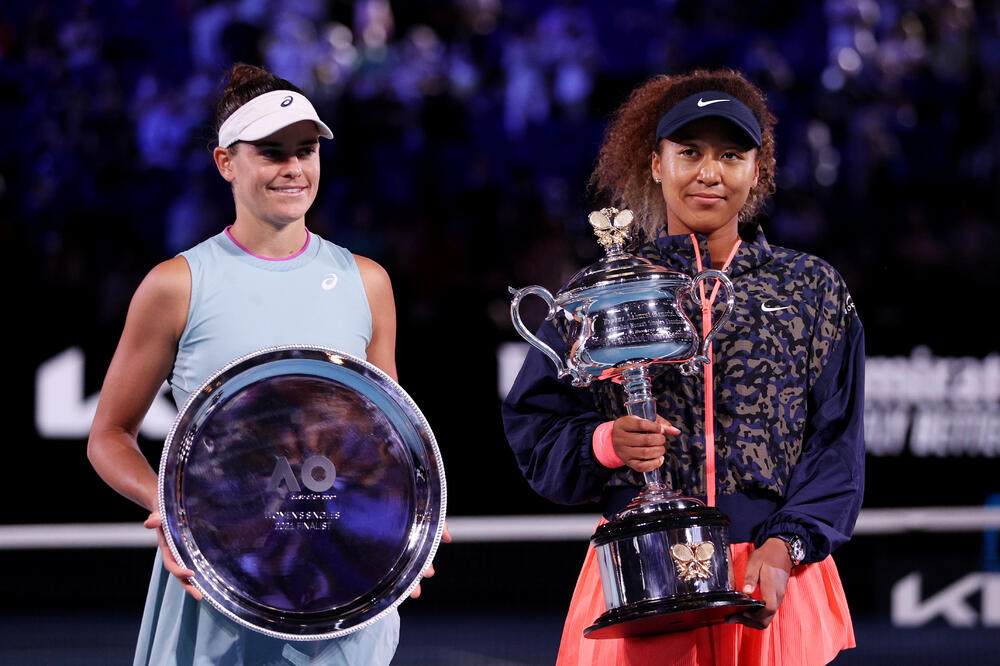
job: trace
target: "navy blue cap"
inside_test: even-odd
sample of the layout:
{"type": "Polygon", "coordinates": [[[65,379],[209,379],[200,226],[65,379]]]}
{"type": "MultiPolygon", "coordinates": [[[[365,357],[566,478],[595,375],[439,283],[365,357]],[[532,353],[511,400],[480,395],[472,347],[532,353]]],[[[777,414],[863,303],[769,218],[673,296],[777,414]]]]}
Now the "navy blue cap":
{"type": "Polygon", "coordinates": [[[680,101],[665,113],[658,123],[656,133],[656,141],[669,137],[682,127],[695,120],[706,117],[720,117],[732,122],[743,131],[756,147],[760,147],[762,143],[762,132],[758,121],[747,106],[731,95],[717,91],[704,91],[690,96],[680,101]]]}

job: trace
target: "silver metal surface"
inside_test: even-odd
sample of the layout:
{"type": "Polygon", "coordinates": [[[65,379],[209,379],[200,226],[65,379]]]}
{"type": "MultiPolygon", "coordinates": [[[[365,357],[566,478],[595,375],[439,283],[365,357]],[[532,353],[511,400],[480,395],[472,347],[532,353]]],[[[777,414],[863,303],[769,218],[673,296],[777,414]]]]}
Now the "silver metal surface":
{"type": "Polygon", "coordinates": [[[679,595],[702,594],[715,591],[728,591],[733,589],[727,532],[724,526],[696,526],[685,529],[660,529],[644,534],[626,537],[595,547],[599,565],[606,608],[608,610],[645,601],[671,598],[679,595]],[[671,551],[678,545],[708,543],[713,545],[712,557],[705,563],[708,574],[702,577],[693,577],[686,579],[671,551]]]}
{"type": "Polygon", "coordinates": [[[234,361],[210,377],[186,402],[166,440],[160,466],[159,503],[169,546],[177,560],[197,573],[191,581],[214,607],[241,624],[271,636],[294,640],[315,640],[347,635],[376,621],[409,596],[434,555],[443,530],[446,504],[444,469],[435,439],[423,415],[405,392],[381,370],[360,359],[329,348],[303,345],[267,348],[234,361]]]}

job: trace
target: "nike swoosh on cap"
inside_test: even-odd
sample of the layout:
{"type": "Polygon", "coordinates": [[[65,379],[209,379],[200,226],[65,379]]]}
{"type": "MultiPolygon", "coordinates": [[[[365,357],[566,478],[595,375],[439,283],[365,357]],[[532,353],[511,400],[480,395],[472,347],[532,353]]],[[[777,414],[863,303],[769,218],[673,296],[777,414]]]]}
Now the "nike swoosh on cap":
{"type": "Polygon", "coordinates": [[[697,103],[697,107],[702,107],[710,105],[715,103],[722,102],[727,102],[731,100],[727,99],[720,99],[705,101],[700,97],[697,103]]]}

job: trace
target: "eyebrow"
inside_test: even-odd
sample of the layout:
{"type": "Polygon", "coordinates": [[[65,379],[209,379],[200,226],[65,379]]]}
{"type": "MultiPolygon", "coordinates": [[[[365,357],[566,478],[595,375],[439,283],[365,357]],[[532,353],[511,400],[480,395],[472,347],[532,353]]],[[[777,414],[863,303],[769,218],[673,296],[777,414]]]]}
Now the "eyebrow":
{"type": "MultiPolygon", "coordinates": [[[[283,144],[273,141],[259,141],[251,143],[256,147],[281,147],[283,144]]],[[[317,144],[319,136],[313,139],[308,139],[301,141],[297,144],[299,147],[317,144]]]]}
{"type": "MultiPolygon", "coordinates": [[[[735,150],[741,152],[748,152],[758,146],[741,143],[732,139],[727,139],[720,143],[724,149],[731,150],[735,150]]],[[[669,140],[680,145],[687,145],[695,143],[708,143],[708,141],[699,137],[698,135],[693,135],[689,136],[682,136],[669,140]]]]}

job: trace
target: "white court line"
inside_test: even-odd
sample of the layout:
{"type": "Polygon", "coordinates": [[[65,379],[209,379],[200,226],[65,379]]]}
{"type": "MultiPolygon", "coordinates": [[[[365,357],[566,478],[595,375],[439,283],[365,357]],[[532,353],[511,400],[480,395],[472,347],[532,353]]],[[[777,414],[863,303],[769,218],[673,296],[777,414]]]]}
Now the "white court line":
{"type": "MultiPolygon", "coordinates": [[[[587,541],[595,529],[599,516],[584,514],[559,515],[461,516],[448,518],[449,531],[455,543],[493,542],[587,541]]],[[[127,523],[3,525],[0,529],[0,550],[41,549],[140,548],[155,547],[155,535],[138,523],[127,523]]],[[[1000,507],[935,507],[868,509],[862,511],[855,530],[855,535],[883,535],[907,532],[972,532],[1000,529],[1000,507]]]]}

